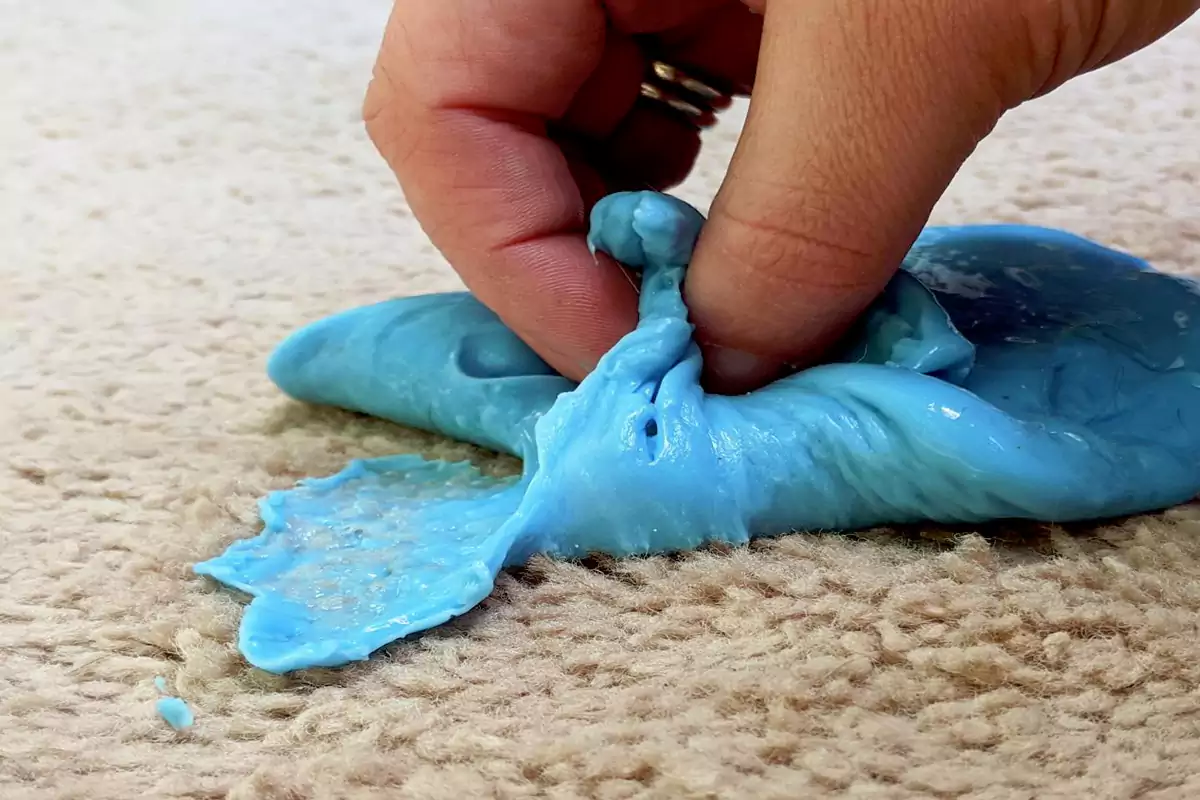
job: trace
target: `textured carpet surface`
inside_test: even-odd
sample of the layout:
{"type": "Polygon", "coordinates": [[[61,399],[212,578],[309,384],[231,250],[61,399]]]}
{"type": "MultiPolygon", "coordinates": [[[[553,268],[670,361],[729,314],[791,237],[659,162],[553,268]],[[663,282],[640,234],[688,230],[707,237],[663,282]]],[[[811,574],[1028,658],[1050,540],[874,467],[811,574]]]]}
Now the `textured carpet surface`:
{"type": "MultiPolygon", "coordinates": [[[[353,456],[469,450],[383,423],[286,402],[264,377],[265,355],[293,327],[351,305],[459,285],[421,234],[363,132],[358,109],[387,10],[383,0],[0,2],[0,798],[574,798],[1200,798],[1200,513],[1185,509],[1104,528],[878,532],[854,536],[795,535],[732,552],[581,566],[543,562],[502,578],[494,597],[469,617],[350,669],[276,678],[247,668],[233,645],[241,603],[191,574],[189,565],[256,531],[255,499],[302,476],[328,474],[353,456]],[[153,711],[157,674],[197,711],[192,732],[174,734],[153,711]]],[[[1200,270],[1200,23],[1192,23],[1152,50],[1014,113],[973,159],[936,212],[936,222],[1022,221],[1069,228],[1176,270],[1200,270]]],[[[718,128],[685,197],[705,206],[737,133],[736,119],[718,128]]]]}

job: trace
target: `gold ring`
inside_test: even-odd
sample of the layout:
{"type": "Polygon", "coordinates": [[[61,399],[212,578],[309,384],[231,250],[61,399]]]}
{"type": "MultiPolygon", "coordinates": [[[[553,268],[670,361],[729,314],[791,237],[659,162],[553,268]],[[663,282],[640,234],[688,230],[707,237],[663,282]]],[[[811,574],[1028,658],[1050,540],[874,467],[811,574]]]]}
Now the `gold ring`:
{"type": "Polygon", "coordinates": [[[643,98],[660,103],[681,114],[698,127],[709,127],[716,122],[716,112],[728,107],[731,101],[730,96],[693,74],[665,62],[656,60],[650,62],[647,78],[640,86],[640,94],[643,98]]]}

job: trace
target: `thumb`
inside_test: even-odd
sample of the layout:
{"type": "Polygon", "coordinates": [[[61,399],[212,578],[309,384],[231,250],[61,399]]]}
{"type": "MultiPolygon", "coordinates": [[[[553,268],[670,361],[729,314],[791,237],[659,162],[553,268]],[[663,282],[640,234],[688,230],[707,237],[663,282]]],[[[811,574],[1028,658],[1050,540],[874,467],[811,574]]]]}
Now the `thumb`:
{"type": "Polygon", "coordinates": [[[1044,1],[924,0],[919,3],[867,0],[767,0],[758,72],[749,114],[741,140],[697,246],[686,284],[688,306],[706,355],[706,382],[714,391],[749,391],[777,376],[785,365],[805,366],[834,344],[887,284],[957,170],[1007,109],[1075,74],[1137,47],[1106,29],[1116,16],[1103,8],[1123,5],[1115,0],[1044,1]]]}

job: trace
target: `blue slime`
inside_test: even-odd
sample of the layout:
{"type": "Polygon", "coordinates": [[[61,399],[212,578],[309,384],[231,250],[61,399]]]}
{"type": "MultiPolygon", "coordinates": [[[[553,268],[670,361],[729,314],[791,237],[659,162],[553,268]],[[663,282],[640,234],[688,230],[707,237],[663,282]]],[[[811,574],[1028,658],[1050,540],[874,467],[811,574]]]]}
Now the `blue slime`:
{"type": "Polygon", "coordinates": [[[177,731],[185,730],[194,724],[194,717],[193,713],[185,701],[177,697],[163,697],[156,701],[156,709],[161,718],[172,728],[177,731]]]}
{"type": "MultiPolygon", "coordinates": [[[[194,723],[194,714],[185,701],[180,698],[171,696],[163,696],[156,701],[155,708],[160,717],[171,727],[178,732],[191,727],[194,723]]],[[[159,676],[154,679],[154,685],[159,692],[164,695],[169,694],[169,688],[165,678],[159,676]]]]}
{"type": "Polygon", "coordinates": [[[292,398],[361,412],[518,456],[525,462],[522,476],[490,478],[473,466],[404,455],[351,463],[343,472],[267,496],[260,504],[265,530],[195,569],[254,596],[241,624],[240,648],[252,665],[274,672],[344,664],[470,610],[489,594],[498,571],[541,553],[565,559],[598,552],[621,556],[693,549],[707,542],[743,543],[756,536],[915,522],[974,523],[1004,517],[1066,522],[1143,512],[1189,501],[1200,489],[1200,287],[1152,270],[1145,262],[1064,233],[1023,226],[928,228],[835,359],[740,397],[708,395],[698,385],[701,361],[681,295],[681,281],[704,218],[683,202],[655,192],[609,195],[592,212],[589,243],[643,274],[639,323],[578,386],[555,373],[488,310],[466,293],[398,299],[336,315],[297,331],[278,348],[268,365],[271,379],[292,398]]]}

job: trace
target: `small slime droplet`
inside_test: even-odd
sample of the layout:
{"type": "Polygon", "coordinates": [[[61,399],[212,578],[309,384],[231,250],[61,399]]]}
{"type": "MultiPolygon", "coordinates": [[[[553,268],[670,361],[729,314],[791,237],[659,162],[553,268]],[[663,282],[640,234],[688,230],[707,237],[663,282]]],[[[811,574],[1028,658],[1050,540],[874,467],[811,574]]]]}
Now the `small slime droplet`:
{"type": "Polygon", "coordinates": [[[175,697],[163,697],[156,702],[156,709],[159,715],[176,731],[180,731],[192,726],[194,722],[194,714],[183,699],[175,697]]]}
{"type": "MultiPolygon", "coordinates": [[[[193,726],[195,716],[185,701],[177,697],[166,696],[158,699],[155,706],[158,714],[177,732],[193,726]]],[[[169,688],[166,679],[162,676],[155,676],[154,685],[158,692],[167,696],[169,688]]]]}

